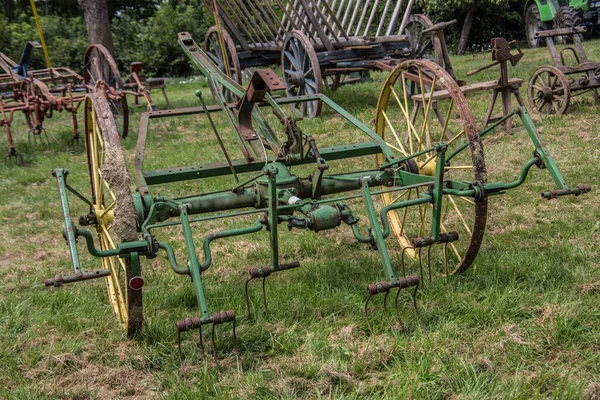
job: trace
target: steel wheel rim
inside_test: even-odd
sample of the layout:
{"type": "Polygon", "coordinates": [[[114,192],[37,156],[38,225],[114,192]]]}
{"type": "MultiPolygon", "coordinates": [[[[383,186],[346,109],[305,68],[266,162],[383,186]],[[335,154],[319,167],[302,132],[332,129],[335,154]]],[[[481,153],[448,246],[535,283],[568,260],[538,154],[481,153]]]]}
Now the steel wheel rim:
{"type": "MultiPolygon", "coordinates": [[[[230,71],[230,77],[238,83],[242,84],[242,76],[239,58],[235,44],[227,31],[221,29],[221,33],[225,49],[228,59],[230,71]]],[[[216,26],[212,26],[207,32],[205,38],[204,49],[206,53],[222,72],[225,73],[224,61],[219,43],[218,34],[216,26]]],[[[229,102],[237,101],[237,96],[233,95],[230,90],[224,88],[220,89],[223,94],[226,101],[229,102]]]]}
{"type": "Polygon", "coordinates": [[[555,67],[547,66],[539,69],[533,74],[529,82],[528,89],[528,100],[530,107],[538,113],[563,115],[568,108],[570,101],[570,89],[568,80],[565,74],[555,67]]]}
{"type": "MultiPolygon", "coordinates": [[[[118,240],[112,230],[112,224],[117,203],[121,200],[111,189],[107,181],[103,179],[101,170],[104,163],[105,149],[109,142],[114,141],[118,134],[113,121],[109,119],[100,123],[97,113],[101,110],[110,108],[103,95],[93,95],[87,97],[85,101],[85,127],[88,168],[92,197],[93,209],[96,216],[96,232],[98,237],[99,249],[104,250],[116,249],[118,240]]],[[[133,290],[127,285],[132,276],[130,260],[117,257],[101,258],[102,268],[110,270],[112,274],[105,278],[109,301],[121,327],[122,327],[130,337],[141,329],[142,317],[142,290],[133,290]]]]}
{"type": "MultiPolygon", "coordinates": [[[[323,92],[321,71],[317,56],[311,43],[307,36],[303,33],[299,31],[291,31],[286,37],[282,49],[282,70],[287,96],[298,96],[319,94],[323,92]]],[[[314,118],[320,115],[322,108],[322,104],[320,100],[316,100],[304,102],[294,103],[291,106],[300,116],[314,118]]]]}
{"type": "MultiPolygon", "coordinates": [[[[446,168],[446,178],[465,179],[486,182],[486,173],[483,148],[473,116],[463,94],[447,72],[433,62],[424,60],[411,60],[400,64],[390,75],[386,81],[379,97],[376,119],[376,131],[400,156],[407,156],[440,141],[448,143],[448,155],[462,142],[467,141],[470,148],[460,153],[464,160],[454,158],[450,166],[446,168]],[[422,77],[429,75],[434,80],[430,84],[438,89],[448,89],[451,96],[447,109],[443,109],[437,103],[438,112],[444,116],[448,124],[425,122],[424,116],[419,126],[419,117],[411,124],[411,95],[404,97],[407,87],[405,74],[409,69],[422,77]],[[460,131],[455,130],[451,140],[447,140],[447,131],[451,128],[460,128],[460,131]],[[390,104],[398,103],[397,109],[399,116],[393,116],[390,104]],[[412,136],[407,136],[405,132],[411,132],[412,136]],[[452,119],[461,121],[450,123],[452,119]],[[459,118],[451,118],[456,114],[459,118]]],[[[487,197],[477,203],[467,199],[444,195],[444,210],[442,214],[442,232],[457,230],[461,237],[457,243],[449,245],[449,273],[454,274],[464,272],[473,263],[482,241],[487,217],[487,197]]],[[[406,208],[389,214],[392,231],[401,247],[409,256],[418,257],[418,252],[410,249],[412,239],[417,236],[429,235],[431,204],[421,207],[406,208]]],[[[415,189],[383,194],[382,199],[385,205],[418,196],[419,192],[415,189]]],[[[423,171],[435,165],[436,156],[427,154],[414,159],[423,171]]],[[[425,99],[421,113],[428,113],[428,122],[436,119],[436,112],[432,111],[433,103],[425,99]]],[[[375,157],[378,164],[386,162],[385,156],[381,153],[375,157]]],[[[428,92],[422,80],[419,84],[421,91],[428,92]]]]}
{"type": "Polygon", "coordinates": [[[106,95],[120,137],[126,138],[128,133],[129,117],[129,113],[127,101],[125,95],[121,96],[119,100],[114,99],[115,95],[125,87],[119,73],[115,60],[104,46],[97,44],[93,44],[88,47],[84,55],[84,69],[83,73],[84,79],[84,83],[88,92],[94,92],[96,89],[96,83],[102,80],[110,87],[109,91],[106,95]]]}

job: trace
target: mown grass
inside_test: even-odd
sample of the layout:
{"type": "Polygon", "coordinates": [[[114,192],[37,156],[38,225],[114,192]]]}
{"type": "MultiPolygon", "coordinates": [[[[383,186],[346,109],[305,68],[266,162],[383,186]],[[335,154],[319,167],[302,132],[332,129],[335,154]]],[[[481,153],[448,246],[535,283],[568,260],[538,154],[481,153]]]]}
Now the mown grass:
{"type": "MultiPolygon", "coordinates": [[[[238,316],[238,334],[243,370],[238,369],[228,326],[217,329],[220,370],[210,356],[203,360],[195,334],[184,334],[184,349],[189,379],[180,380],[175,321],[197,313],[195,296],[189,280],[173,274],[164,258],[143,262],[145,325],[138,338],[126,339],[108,305],[103,281],[85,282],[55,290],[42,288],[42,279],[70,271],[68,251],[61,234],[61,216],[56,185],[49,172],[58,165],[70,169],[69,183],[86,193],[88,187],[84,146],[66,147],[71,132],[69,115],[58,115],[47,122],[51,145],[28,144],[22,119],[13,124],[18,148],[26,158],[26,167],[0,166],[0,348],[0,397],[22,399],[146,398],[151,397],[194,398],[510,398],[598,398],[600,394],[600,275],[598,190],[600,129],[599,113],[589,94],[576,99],[565,116],[534,119],[569,183],[593,184],[594,191],[586,196],[550,202],[539,200],[539,192],[553,186],[546,171],[534,170],[525,186],[491,199],[485,239],[475,264],[463,275],[435,281],[418,292],[418,302],[426,331],[419,328],[407,293],[401,299],[408,336],[388,327],[381,311],[381,299],[374,300],[372,321],[377,352],[363,314],[365,285],[383,278],[376,253],[355,242],[347,228],[321,233],[281,231],[282,260],[300,260],[302,268],[271,277],[267,282],[269,315],[261,314],[260,284],[253,285],[251,294],[257,318],[253,321],[246,319],[243,286],[246,268],[268,264],[268,242],[265,232],[214,243],[215,264],[205,275],[205,289],[211,312],[233,308],[238,316]]],[[[205,144],[213,137],[206,120],[193,117],[161,121],[152,125],[146,167],[159,168],[223,160],[216,149],[205,144]]],[[[500,130],[486,139],[486,161],[492,180],[513,180],[533,148],[519,125],[510,138],[500,130]]],[[[371,82],[342,88],[327,94],[371,127],[378,94],[386,75],[378,72],[371,82]]],[[[302,122],[302,127],[315,135],[320,146],[362,139],[329,110],[319,120],[302,122]]],[[[177,196],[206,191],[229,185],[221,180],[162,185],[153,189],[153,193],[177,196]]],[[[527,80],[536,68],[549,62],[546,49],[530,50],[511,74],[527,80]]],[[[194,89],[206,87],[202,82],[168,85],[169,97],[179,107],[195,105],[194,89]]],[[[452,61],[461,79],[467,71],[488,63],[489,55],[455,57],[452,61]]],[[[246,224],[251,220],[210,222],[195,227],[198,244],[206,232],[246,224]]],[[[130,138],[122,142],[129,161],[133,158],[140,109],[133,110],[130,138]]],[[[468,98],[475,115],[481,122],[490,99],[487,93],[468,98]]],[[[178,227],[159,232],[159,238],[170,240],[183,258],[182,235],[178,227]]],[[[586,42],[590,60],[600,60],[600,41],[586,42]]],[[[82,251],[82,264],[88,269],[98,268],[99,263],[82,251]]],[[[356,170],[373,166],[372,158],[356,160],[356,170]]],[[[85,213],[85,207],[72,198],[73,216],[85,213]]],[[[477,76],[477,81],[497,78],[494,68],[477,76]]],[[[159,108],[165,104],[157,92],[154,96],[159,108]]],[[[360,211],[360,202],[350,203],[360,211]]],[[[293,170],[303,176],[305,169],[293,170]]],[[[390,246],[395,258],[398,250],[390,246]]]]}

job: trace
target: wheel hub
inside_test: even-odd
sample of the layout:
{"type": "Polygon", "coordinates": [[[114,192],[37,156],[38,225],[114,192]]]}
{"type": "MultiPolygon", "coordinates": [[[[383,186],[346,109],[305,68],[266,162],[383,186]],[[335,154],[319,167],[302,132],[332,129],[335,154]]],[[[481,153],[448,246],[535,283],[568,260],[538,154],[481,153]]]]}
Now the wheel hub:
{"type": "Polygon", "coordinates": [[[294,71],[296,72],[290,74],[288,79],[291,84],[296,86],[299,87],[303,87],[305,83],[304,73],[301,71],[294,71]]]}
{"type": "Polygon", "coordinates": [[[548,87],[544,87],[543,89],[538,91],[537,94],[538,99],[542,100],[551,101],[553,98],[553,92],[552,88],[548,87]]]}
{"type": "Polygon", "coordinates": [[[435,176],[436,174],[436,164],[434,161],[430,161],[426,163],[421,161],[417,161],[418,168],[419,172],[419,175],[430,176],[435,176]]]}

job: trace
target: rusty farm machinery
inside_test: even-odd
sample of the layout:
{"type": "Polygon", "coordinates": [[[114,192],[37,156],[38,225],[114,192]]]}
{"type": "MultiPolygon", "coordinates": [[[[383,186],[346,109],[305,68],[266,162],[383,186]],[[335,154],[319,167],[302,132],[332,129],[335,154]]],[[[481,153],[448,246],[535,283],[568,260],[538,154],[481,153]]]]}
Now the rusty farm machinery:
{"type": "Polygon", "coordinates": [[[44,125],[45,120],[52,117],[53,113],[65,111],[72,115],[73,129],[72,141],[78,141],[80,137],[77,116],[77,112],[88,93],[101,92],[107,98],[119,135],[123,138],[127,136],[129,123],[129,114],[126,96],[145,97],[149,110],[154,109],[147,86],[141,82],[137,70],[133,70],[129,80],[132,84],[127,87],[123,83],[114,59],[107,49],[98,44],[91,45],[86,49],[83,59],[83,71],[81,75],[68,68],[62,67],[53,67],[31,70],[27,69],[32,49],[42,47],[36,42],[28,42],[18,63],[12,60],[4,54],[0,52],[0,126],[4,127],[8,143],[8,150],[4,158],[23,164],[23,157],[17,151],[13,138],[11,127],[15,113],[20,111],[24,114],[30,137],[36,140],[46,135],[44,125]]]}
{"type": "Polygon", "coordinates": [[[530,80],[528,88],[528,99],[530,107],[537,112],[552,115],[562,115],[567,111],[572,97],[591,91],[595,102],[599,103],[600,99],[598,91],[600,87],[600,63],[589,61],[582,43],[581,35],[587,31],[585,27],[574,27],[535,32],[535,38],[539,40],[545,40],[554,65],[544,66],[535,71],[530,80]],[[558,52],[555,43],[557,39],[561,42],[570,43],[558,52]]]}
{"type": "Polygon", "coordinates": [[[547,200],[589,192],[590,186],[568,186],[525,108],[517,108],[482,131],[478,131],[472,112],[457,84],[443,68],[428,60],[407,60],[400,63],[388,77],[379,96],[374,130],[358,120],[325,95],[316,92],[288,98],[274,98],[270,92],[285,86],[270,69],[255,70],[246,89],[221,71],[188,33],[179,33],[179,43],[195,67],[207,78],[216,105],[208,105],[198,90],[199,107],[144,112],[141,117],[133,171],[131,178],[107,97],[102,91],[88,94],[84,100],[85,124],[90,190],[86,196],[67,184],[68,171],[59,167],[52,172],[58,184],[63,215],[63,234],[70,252],[74,275],[49,278],[44,283],[51,288],[100,277],[106,281],[109,302],[128,337],[140,332],[143,322],[143,261],[164,254],[173,272],[191,279],[199,311],[176,322],[178,335],[185,332],[212,325],[213,339],[216,324],[232,323],[235,337],[236,311],[213,311],[205,291],[205,277],[212,271],[215,240],[267,231],[270,250],[262,266],[249,268],[247,284],[254,279],[264,280],[271,275],[300,267],[299,261],[286,259],[280,250],[281,224],[289,229],[319,232],[346,228],[357,241],[376,251],[381,272],[365,285],[368,304],[373,295],[384,294],[384,309],[390,292],[416,288],[434,277],[463,273],[473,264],[482,242],[488,215],[488,199],[522,185],[533,168],[547,169],[556,187],[541,194],[547,200]],[[144,168],[149,140],[169,127],[159,122],[157,131],[149,129],[152,122],[185,117],[204,122],[199,153],[207,163],[151,169],[144,168]],[[492,182],[488,180],[482,139],[511,116],[520,119],[532,144],[532,155],[515,174],[511,182],[492,182]],[[314,136],[303,125],[312,121],[295,121],[292,104],[320,101],[345,123],[344,132],[314,136]],[[178,197],[164,193],[170,185],[207,183],[216,180],[222,189],[178,197]],[[102,267],[96,271],[82,267],[76,239],[83,239],[90,254],[100,259],[102,267]],[[69,191],[85,202],[88,211],[74,223],[69,201],[69,191]],[[433,91],[447,90],[448,96],[437,100],[437,111],[446,117],[442,121],[432,114],[433,91]],[[175,245],[163,232],[180,226],[184,245],[175,245]],[[419,101],[406,89],[412,80],[420,87],[419,101]],[[192,229],[205,230],[212,228],[197,245],[192,229]],[[358,159],[372,158],[371,168],[357,168],[358,159]],[[215,222],[227,220],[228,227],[215,229],[215,222]],[[230,102],[222,88],[239,100],[230,102]],[[232,228],[233,219],[244,226],[232,228]],[[412,113],[418,102],[422,111],[412,113]],[[338,143],[341,135],[349,140],[338,143]]]}

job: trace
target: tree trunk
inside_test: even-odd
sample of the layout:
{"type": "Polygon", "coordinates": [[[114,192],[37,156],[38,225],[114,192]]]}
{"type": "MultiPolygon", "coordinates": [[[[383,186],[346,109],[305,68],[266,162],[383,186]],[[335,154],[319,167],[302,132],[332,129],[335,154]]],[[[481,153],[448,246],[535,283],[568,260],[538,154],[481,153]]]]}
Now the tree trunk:
{"type": "Polygon", "coordinates": [[[88,37],[90,44],[102,44],[112,55],[114,49],[112,35],[110,29],[109,15],[106,0],[78,0],[81,8],[84,14],[88,33],[88,37]]]}
{"type": "Polygon", "coordinates": [[[458,54],[463,55],[467,49],[468,41],[473,21],[476,9],[475,7],[471,7],[468,11],[462,29],[458,47],[458,54]]]}

